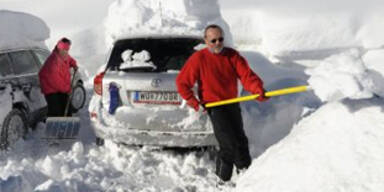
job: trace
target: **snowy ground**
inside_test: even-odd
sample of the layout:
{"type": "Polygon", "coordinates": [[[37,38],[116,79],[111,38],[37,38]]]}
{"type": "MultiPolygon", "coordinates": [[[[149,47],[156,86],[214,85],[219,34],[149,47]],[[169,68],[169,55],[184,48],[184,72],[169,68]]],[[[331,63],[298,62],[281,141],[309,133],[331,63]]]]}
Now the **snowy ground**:
{"type": "MultiPolygon", "coordinates": [[[[47,142],[39,139],[44,124],[40,124],[37,131],[29,134],[26,140],[18,142],[13,151],[0,151],[0,192],[17,191],[159,191],[181,192],[186,191],[304,191],[381,191],[384,186],[384,156],[383,150],[384,124],[383,76],[382,58],[384,58],[383,17],[378,8],[383,6],[379,1],[353,2],[339,1],[335,4],[325,0],[325,5],[333,5],[333,9],[328,10],[327,6],[320,5],[314,1],[293,1],[291,5],[278,1],[261,1],[246,8],[238,3],[234,6],[233,1],[229,0],[222,3],[224,18],[230,26],[234,44],[248,60],[251,66],[265,80],[267,89],[271,90],[308,83],[314,91],[304,93],[272,98],[267,103],[247,102],[242,104],[246,132],[250,142],[251,153],[253,160],[251,167],[244,173],[235,176],[232,180],[237,186],[216,186],[217,179],[214,174],[214,162],[210,160],[208,154],[194,151],[185,153],[151,148],[121,147],[108,141],[104,147],[97,147],[94,143],[95,136],[91,130],[87,105],[80,113],[82,128],[79,141],[50,146],[47,142]]],[[[92,17],[93,27],[76,27],[71,36],[77,44],[72,51],[91,77],[103,63],[102,59],[105,55],[104,42],[103,26],[92,17]]],[[[21,6],[23,1],[14,4],[6,0],[4,5],[11,9],[30,10],[26,4],[21,6]]],[[[49,15],[40,9],[36,14],[49,15]]],[[[155,13],[152,22],[159,24],[155,13]]],[[[87,87],[90,95],[92,88],[88,81],[87,87]]],[[[100,7],[107,5],[99,2],[94,5],[100,7]]],[[[48,44],[55,43],[56,39],[50,39],[48,44]]],[[[74,4],[76,9],[83,5],[74,4]]]]}
{"type": "Polygon", "coordinates": [[[18,142],[10,151],[0,151],[0,192],[41,191],[57,192],[64,191],[208,191],[216,191],[216,177],[214,173],[214,162],[210,159],[209,154],[201,151],[190,151],[160,150],[160,148],[119,146],[107,141],[104,147],[97,147],[94,142],[95,137],[91,129],[87,109],[80,111],[81,129],[79,141],[75,142],[63,142],[57,145],[45,140],[40,139],[44,124],[39,124],[37,131],[29,134],[27,140],[18,142]]]}

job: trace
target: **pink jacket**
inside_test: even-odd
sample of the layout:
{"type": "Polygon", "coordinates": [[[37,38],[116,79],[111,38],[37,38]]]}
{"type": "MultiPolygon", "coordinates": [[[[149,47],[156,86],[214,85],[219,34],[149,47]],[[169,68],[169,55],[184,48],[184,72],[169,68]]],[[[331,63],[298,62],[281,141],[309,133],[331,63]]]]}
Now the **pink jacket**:
{"type": "Polygon", "coordinates": [[[71,93],[71,80],[70,67],[77,67],[76,61],[72,57],[68,55],[64,58],[60,55],[56,48],[47,59],[42,67],[39,72],[39,77],[41,89],[44,95],[55,93],[71,93]]]}

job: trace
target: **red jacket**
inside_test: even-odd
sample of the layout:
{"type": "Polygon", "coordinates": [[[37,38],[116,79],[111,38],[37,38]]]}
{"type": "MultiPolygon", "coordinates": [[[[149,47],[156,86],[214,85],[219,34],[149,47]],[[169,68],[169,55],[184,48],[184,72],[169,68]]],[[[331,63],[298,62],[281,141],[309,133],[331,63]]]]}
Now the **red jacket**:
{"type": "Polygon", "coordinates": [[[56,49],[55,49],[47,59],[42,67],[39,72],[39,77],[41,89],[44,95],[55,93],[71,93],[71,80],[70,67],[77,67],[76,61],[72,57],[68,55],[64,58],[60,55],[56,49]]]}
{"type": "Polygon", "coordinates": [[[206,47],[205,49],[195,52],[188,60],[177,77],[176,82],[177,87],[180,94],[187,102],[192,107],[196,109],[199,103],[203,104],[227,99],[236,98],[238,95],[238,88],[237,79],[239,78],[244,88],[248,91],[254,94],[259,94],[263,93],[263,82],[250,68],[246,60],[236,51],[230,48],[224,48],[220,54],[211,53],[206,47]],[[196,99],[192,90],[196,81],[198,85],[198,95],[200,102],[196,99]]]}

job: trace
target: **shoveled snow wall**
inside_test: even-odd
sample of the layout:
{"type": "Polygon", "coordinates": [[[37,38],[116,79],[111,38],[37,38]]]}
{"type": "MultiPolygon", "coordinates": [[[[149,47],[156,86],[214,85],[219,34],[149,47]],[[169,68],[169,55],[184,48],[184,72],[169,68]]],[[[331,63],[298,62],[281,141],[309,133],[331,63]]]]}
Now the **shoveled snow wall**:
{"type": "Polygon", "coordinates": [[[108,15],[105,22],[106,30],[106,40],[108,45],[112,45],[115,40],[123,38],[139,36],[158,35],[170,35],[193,36],[203,36],[203,31],[206,26],[210,24],[219,24],[223,29],[226,37],[225,43],[230,46],[232,45],[232,37],[227,24],[222,17],[220,10],[220,7],[217,0],[212,0],[208,1],[204,0],[169,0],[165,1],[159,0],[118,0],[110,5],[108,15]]]}

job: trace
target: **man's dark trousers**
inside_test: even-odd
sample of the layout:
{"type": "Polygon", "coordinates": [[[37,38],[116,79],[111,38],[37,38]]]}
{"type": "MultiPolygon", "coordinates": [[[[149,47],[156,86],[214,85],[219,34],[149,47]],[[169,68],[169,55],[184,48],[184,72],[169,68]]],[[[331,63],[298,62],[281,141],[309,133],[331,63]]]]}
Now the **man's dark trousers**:
{"type": "Polygon", "coordinates": [[[233,165],[235,165],[238,170],[248,168],[251,162],[251,158],[249,152],[248,144],[248,140],[243,129],[243,123],[242,119],[240,106],[236,102],[236,104],[225,105],[211,108],[208,109],[208,113],[210,118],[213,125],[214,132],[220,148],[216,162],[216,174],[224,181],[229,181],[232,175],[233,165]]]}

